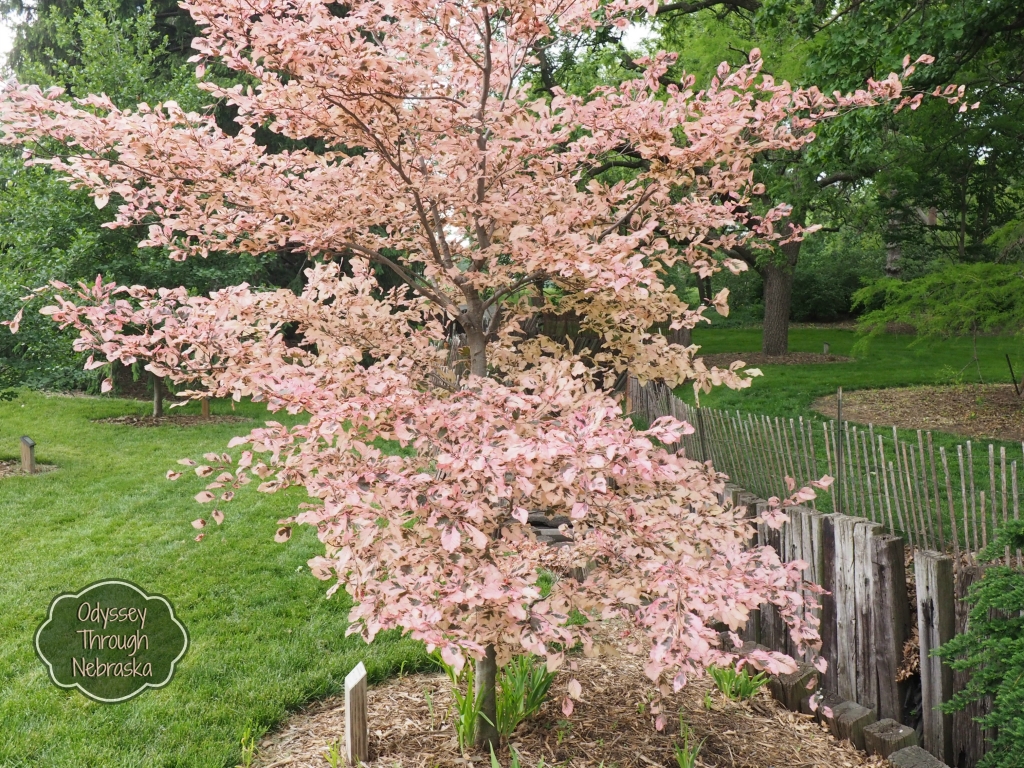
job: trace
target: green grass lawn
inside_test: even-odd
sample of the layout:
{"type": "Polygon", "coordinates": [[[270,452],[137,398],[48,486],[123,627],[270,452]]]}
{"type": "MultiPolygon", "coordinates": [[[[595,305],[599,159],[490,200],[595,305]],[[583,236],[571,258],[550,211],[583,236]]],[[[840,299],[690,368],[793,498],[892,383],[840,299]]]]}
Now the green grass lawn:
{"type": "MultiPolygon", "coordinates": [[[[230,437],[246,433],[255,422],[181,428],[172,426],[149,428],[93,423],[93,419],[148,411],[147,403],[115,399],[51,397],[28,392],[12,403],[0,403],[0,459],[17,456],[19,436],[27,434],[37,441],[37,461],[59,466],[55,472],[0,480],[0,766],[42,768],[177,766],[191,768],[235,766],[241,758],[240,742],[247,730],[258,736],[306,701],[342,690],[344,675],[361,659],[373,680],[428,665],[421,644],[389,634],[369,646],[345,633],[348,603],[343,591],[325,601],[326,584],[311,576],[305,562],[323,549],[310,528],[299,528],[288,544],[273,543],[276,519],[293,513],[304,491],[264,496],[250,486],[225,508],[225,524],[207,527],[206,540],[196,543],[190,521],[211,511],[191,499],[207,482],[190,473],[173,483],[163,477],[179,458],[224,451],[230,437]],[[54,595],[109,577],[122,577],[169,598],[191,635],[191,646],[170,685],[117,705],[100,704],[52,685],[33,649],[33,637],[54,595]]],[[[258,418],[267,413],[259,406],[241,403],[235,414],[258,418]]],[[[228,404],[215,403],[214,413],[230,413],[228,404]]]]}
{"type": "MultiPolygon", "coordinates": [[[[701,397],[701,405],[782,416],[809,415],[811,403],[819,397],[835,393],[837,387],[851,390],[952,383],[956,375],[973,357],[970,339],[919,341],[911,335],[884,335],[871,340],[865,352],[855,356],[856,362],[827,364],[758,366],[764,374],[748,389],[733,391],[722,386],[701,397]]],[[[985,382],[1010,383],[1005,355],[1010,354],[1019,378],[1024,367],[1024,346],[1017,337],[983,337],[978,340],[979,361],[985,382]]],[[[694,331],[693,338],[703,354],[761,351],[761,330],[703,328],[694,331]]],[[[796,328],[790,330],[790,351],[821,353],[825,342],[830,343],[830,353],[852,357],[852,348],[860,337],[852,330],[796,328]]],[[[972,363],[961,375],[965,383],[977,382],[977,370],[972,363]]],[[[692,387],[682,387],[677,392],[693,403],[692,387]]]]}

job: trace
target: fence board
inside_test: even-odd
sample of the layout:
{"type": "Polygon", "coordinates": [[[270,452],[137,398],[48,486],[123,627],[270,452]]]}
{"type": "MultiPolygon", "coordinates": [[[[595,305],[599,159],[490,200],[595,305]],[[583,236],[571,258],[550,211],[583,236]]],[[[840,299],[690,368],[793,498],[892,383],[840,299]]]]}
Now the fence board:
{"type": "Polygon", "coordinates": [[[952,638],[955,630],[955,609],[952,558],[932,551],[920,550],[915,553],[915,576],[917,591],[918,627],[920,642],[920,667],[922,690],[923,747],[936,757],[948,764],[952,761],[952,717],[939,709],[941,704],[950,699],[953,689],[952,669],[939,658],[931,656],[931,652],[952,638]]]}
{"type": "Polygon", "coordinates": [[[874,587],[873,578],[873,537],[882,533],[882,527],[865,519],[859,519],[854,526],[854,596],[855,606],[856,688],[857,694],[854,700],[866,707],[876,710],[878,696],[871,628],[871,606],[874,587]]]}
{"type": "Polygon", "coordinates": [[[897,681],[897,674],[901,665],[904,644],[910,632],[909,621],[910,609],[906,587],[903,539],[892,535],[877,535],[872,540],[873,589],[872,604],[872,654],[871,665],[875,672],[877,691],[877,714],[880,719],[889,718],[902,721],[902,687],[897,681]]]}
{"type": "Polygon", "coordinates": [[[838,695],[845,700],[856,700],[857,695],[856,666],[856,658],[857,640],[855,591],[856,587],[854,529],[858,519],[843,515],[837,515],[834,521],[835,529],[835,556],[834,587],[836,611],[837,658],[843,660],[838,670],[838,695]]]}

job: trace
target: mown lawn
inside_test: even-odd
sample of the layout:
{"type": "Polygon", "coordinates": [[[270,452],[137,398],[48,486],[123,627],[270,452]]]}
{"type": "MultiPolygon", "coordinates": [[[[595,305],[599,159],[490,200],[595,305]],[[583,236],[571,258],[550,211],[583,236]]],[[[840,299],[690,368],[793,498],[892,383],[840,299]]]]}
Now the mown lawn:
{"type": "MultiPolygon", "coordinates": [[[[852,330],[796,328],[790,331],[790,351],[821,353],[825,342],[829,343],[831,354],[856,357],[855,362],[824,364],[758,366],[764,374],[747,389],[735,391],[720,387],[701,397],[701,405],[782,416],[810,415],[810,404],[819,397],[835,393],[837,387],[851,390],[953,383],[957,374],[973,357],[970,339],[917,341],[917,337],[908,335],[884,335],[871,340],[866,350],[855,355],[851,351],[860,337],[852,330]]],[[[1018,378],[1024,370],[1024,345],[1017,337],[982,337],[977,340],[981,373],[986,382],[1010,383],[1005,354],[1011,355],[1018,378]]],[[[702,354],[761,351],[761,330],[704,328],[693,331],[694,343],[701,345],[702,354]]],[[[978,382],[977,370],[973,363],[961,375],[964,383],[978,382]]],[[[692,387],[681,387],[677,393],[693,403],[692,387]]]]}
{"type": "MultiPolygon", "coordinates": [[[[326,585],[310,575],[306,560],[323,550],[311,529],[299,528],[287,544],[274,544],[275,523],[304,498],[302,490],[269,496],[247,489],[225,507],[224,525],[207,527],[206,540],[196,543],[190,521],[209,512],[191,499],[208,482],[188,473],[172,484],[163,477],[177,459],[224,451],[228,441],[257,422],[150,428],[92,423],[93,419],[147,411],[146,403],[106,398],[49,397],[27,392],[13,403],[0,403],[0,459],[18,455],[18,437],[27,433],[37,441],[37,460],[60,468],[48,474],[0,478],[0,766],[7,768],[105,768],[168,766],[194,768],[234,766],[241,760],[241,740],[248,731],[258,736],[306,701],[341,690],[345,674],[361,659],[374,680],[427,665],[421,644],[390,634],[369,646],[345,633],[348,604],[342,592],[325,601],[326,585]],[[100,704],[52,685],[33,649],[33,636],[54,596],[109,577],[122,577],[169,598],[191,634],[191,646],[170,685],[117,705],[100,704]]],[[[239,404],[235,413],[258,419],[266,415],[261,406],[239,404]]],[[[230,413],[229,404],[215,403],[214,413],[230,413]]]]}

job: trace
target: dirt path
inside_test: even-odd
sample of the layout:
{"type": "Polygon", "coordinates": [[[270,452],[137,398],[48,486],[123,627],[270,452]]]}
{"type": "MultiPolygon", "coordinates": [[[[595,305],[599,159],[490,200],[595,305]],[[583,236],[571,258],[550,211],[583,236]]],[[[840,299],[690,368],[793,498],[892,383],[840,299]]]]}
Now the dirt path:
{"type": "MultiPolygon", "coordinates": [[[[941,431],[969,438],[1010,441],[1024,440],[1024,400],[1018,398],[1012,385],[976,385],[898,388],[843,392],[843,418],[854,422],[910,429],[941,431]]],[[[820,398],[812,405],[813,410],[831,418],[836,418],[836,395],[820,398]]]]}

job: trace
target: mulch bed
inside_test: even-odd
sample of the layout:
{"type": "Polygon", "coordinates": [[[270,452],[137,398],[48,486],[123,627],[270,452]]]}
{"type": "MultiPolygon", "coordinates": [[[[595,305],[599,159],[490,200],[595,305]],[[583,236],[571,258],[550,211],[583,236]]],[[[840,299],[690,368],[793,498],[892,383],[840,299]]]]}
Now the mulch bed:
{"type": "Polygon", "coordinates": [[[119,416],[93,420],[96,423],[107,423],[140,427],[171,426],[187,427],[192,426],[208,426],[212,424],[248,422],[253,420],[245,417],[228,415],[214,415],[210,417],[204,417],[200,415],[175,415],[158,417],[131,415],[119,416]]]}
{"type": "Polygon", "coordinates": [[[830,354],[806,352],[792,352],[779,356],[769,356],[759,352],[752,352],[740,353],[732,352],[703,355],[702,358],[708,367],[713,366],[721,368],[726,368],[733,362],[738,360],[743,362],[749,367],[754,367],[766,365],[796,365],[855,362],[854,358],[830,354]]]}
{"type": "MultiPolygon", "coordinates": [[[[810,717],[783,710],[764,690],[748,702],[730,702],[706,678],[696,679],[668,700],[669,725],[662,733],[656,731],[646,702],[651,687],[640,658],[621,652],[626,642],[608,632],[601,633],[611,652],[593,660],[575,656],[576,672],[562,671],[552,687],[552,699],[537,718],[522,724],[510,739],[524,768],[535,768],[543,758],[545,766],[572,768],[639,768],[676,766],[671,745],[680,732],[676,712],[680,710],[697,740],[706,739],[699,755],[704,768],[848,768],[883,765],[879,759],[867,757],[845,742],[840,743],[810,717]],[[564,718],[557,703],[571,674],[584,684],[583,698],[569,719],[564,718]],[[710,691],[711,709],[705,708],[705,694],[710,691]]],[[[449,768],[490,765],[489,755],[460,756],[451,721],[451,698],[447,677],[438,674],[400,677],[369,689],[368,713],[372,765],[381,768],[449,768]]],[[[324,768],[327,746],[344,739],[344,702],[338,696],[317,703],[298,713],[260,743],[254,768],[324,768]]],[[[500,761],[508,766],[507,754],[500,761]]]]}
{"type": "MultiPolygon", "coordinates": [[[[23,471],[20,459],[13,459],[11,460],[0,460],[0,480],[6,477],[29,474],[23,471]]],[[[46,473],[57,469],[58,466],[36,463],[36,474],[46,473]]]]}
{"type": "MultiPolygon", "coordinates": [[[[1024,400],[1018,398],[1012,385],[964,385],[958,386],[897,388],[848,392],[843,395],[843,418],[853,422],[916,429],[940,431],[971,438],[1013,441],[1024,440],[1024,400]]],[[[817,399],[811,408],[830,418],[836,418],[836,395],[817,399]]]]}

